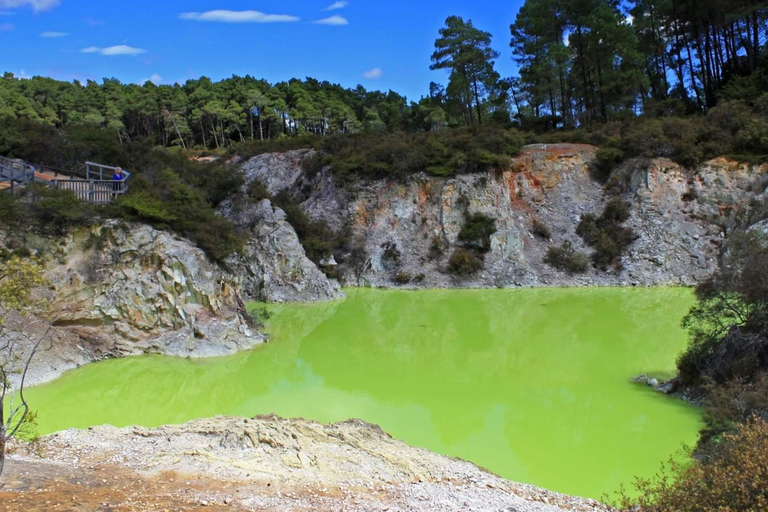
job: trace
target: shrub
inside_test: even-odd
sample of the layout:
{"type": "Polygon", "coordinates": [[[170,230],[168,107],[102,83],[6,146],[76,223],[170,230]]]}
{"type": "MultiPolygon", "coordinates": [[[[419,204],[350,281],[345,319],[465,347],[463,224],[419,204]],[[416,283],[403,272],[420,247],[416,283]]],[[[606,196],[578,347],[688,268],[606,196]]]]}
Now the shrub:
{"type": "Polygon", "coordinates": [[[63,191],[53,188],[48,188],[41,185],[34,184],[27,187],[23,196],[29,199],[26,208],[31,217],[26,220],[32,220],[38,230],[61,235],[72,227],[89,225],[95,221],[97,217],[94,206],[80,201],[72,191],[63,191]]]}
{"type": "Polygon", "coordinates": [[[753,232],[732,234],[721,267],[717,273],[696,288],[697,301],[682,323],[689,332],[689,343],[685,351],[679,356],[677,364],[681,382],[686,387],[700,387],[708,378],[718,384],[724,384],[735,379],[753,381],[757,373],[768,369],[768,251],[762,236],[753,232]]]}
{"type": "Polygon", "coordinates": [[[395,281],[397,284],[404,285],[411,283],[413,280],[413,278],[410,273],[400,272],[395,276],[395,281]]]}
{"type": "Polygon", "coordinates": [[[671,462],[669,472],[663,468],[659,476],[649,479],[638,479],[636,487],[640,494],[638,499],[622,498],[620,505],[626,510],[657,512],[702,512],[737,511],[756,512],[768,509],[768,424],[760,418],[754,418],[738,427],[736,433],[725,435],[717,450],[717,455],[703,460],[694,460],[690,463],[671,462]]]}
{"type": "Polygon", "coordinates": [[[480,213],[466,216],[464,224],[457,238],[468,247],[472,248],[483,254],[488,252],[491,247],[491,236],[496,232],[495,219],[480,213]]]}
{"type": "Polygon", "coordinates": [[[605,147],[598,150],[594,164],[594,176],[596,180],[602,183],[608,180],[611,173],[624,159],[624,153],[621,149],[610,147],[605,147]]]}
{"type": "Polygon", "coordinates": [[[543,239],[547,240],[551,239],[551,232],[548,226],[542,221],[538,219],[534,219],[532,225],[531,232],[535,235],[543,239]]]}
{"type": "Polygon", "coordinates": [[[247,195],[250,200],[254,202],[258,202],[264,199],[268,199],[273,200],[272,196],[265,185],[259,180],[253,180],[248,186],[247,191],[247,195]]]}
{"type": "Polygon", "coordinates": [[[718,385],[713,381],[705,388],[707,393],[703,401],[704,411],[704,426],[696,449],[697,457],[710,457],[717,456],[717,448],[724,434],[732,434],[736,433],[740,424],[746,424],[754,415],[768,421],[768,373],[758,373],[751,382],[740,379],[731,381],[723,385],[718,385]]]}
{"type": "Polygon", "coordinates": [[[134,215],[136,219],[150,222],[154,222],[167,225],[176,218],[168,211],[164,202],[145,191],[139,191],[134,193],[130,192],[119,200],[119,205],[127,210],[127,215],[134,215]]]}
{"type": "Polygon", "coordinates": [[[637,236],[632,230],[621,225],[629,219],[629,205],[620,198],[614,198],[608,202],[601,216],[597,217],[592,214],[585,214],[577,227],[576,232],[584,241],[587,245],[595,249],[592,260],[596,268],[605,269],[613,265],[617,265],[619,260],[628,247],[636,240],[637,236]]]}
{"type": "Polygon", "coordinates": [[[442,258],[444,254],[444,245],[442,239],[438,236],[434,236],[431,241],[428,253],[428,258],[431,260],[438,260],[442,258]]]}
{"type": "Polygon", "coordinates": [[[459,247],[454,250],[448,262],[448,269],[451,274],[458,276],[468,276],[477,272],[483,268],[484,262],[482,256],[473,251],[459,247]]]}
{"type": "Polygon", "coordinates": [[[370,179],[389,178],[402,179],[415,173],[424,172],[437,176],[451,176],[462,173],[485,172],[489,170],[507,168],[510,164],[510,158],[516,154],[524,143],[524,136],[514,129],[503,129],[496,126],[477,127],[424,132],[394,133],[374,131],[326,136],[318,145],[324,157],[309,164],[314,172],[326,165],[332,166],[335,177],[340,184],[351,183],[356,179],[370,179]]]}
{"type": "Polygon", "coordinates": [[[586,254],[577,251],[570,242],[566,240],[559,246],[553,246],[549,247],[544,262],[557,269],[572,274],[582,273],[586,272],[589,267],[589,260],[586,254]]]}
{"type": "Polygon", "coordinates": [[[382,253],[381,261],[385,269],[389,270],[398,266],[400,262],[402,255],[395,242],[386,242],[381,246],[384,250],[383,255],[382,253]]]}

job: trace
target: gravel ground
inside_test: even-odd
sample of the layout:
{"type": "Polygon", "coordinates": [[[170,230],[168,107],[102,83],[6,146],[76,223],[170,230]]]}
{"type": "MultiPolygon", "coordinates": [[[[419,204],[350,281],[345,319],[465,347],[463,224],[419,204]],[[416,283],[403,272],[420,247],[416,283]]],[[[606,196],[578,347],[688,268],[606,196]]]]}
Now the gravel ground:
{"type": "Polygon", "coordinates": [[[71,510],[159,511],[164,510],[387,511],[486,511],[525,512],[604,511],[610,509],[595,501],[558,494],[531,486],[509,482],[468,462],[439,455],[398,442],[374,425],[354,420],[328,426],[304,420],[289,420],[270,416],[251,419],[222,417],[199,420],[178,426],[166,426],[155,429],[98,427],[84,431],[70,430],[48,436],[34,446],[16,446],[0,483],[0,511],[71,510]]]}

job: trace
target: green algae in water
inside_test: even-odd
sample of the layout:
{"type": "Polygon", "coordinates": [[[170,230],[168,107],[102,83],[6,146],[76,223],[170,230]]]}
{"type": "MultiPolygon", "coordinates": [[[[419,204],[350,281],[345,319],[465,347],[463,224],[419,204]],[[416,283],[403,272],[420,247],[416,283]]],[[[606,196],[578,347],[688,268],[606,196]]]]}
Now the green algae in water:
{"type": "Polygon", "coordinates": [[[272,342],[251,352],[228,358],[194,361],[151,356],[98,363],[73,371],[54,383],[29,390],[28,397],[38,412],[42,433],[101,424],[155,426],[217,415],[251,416],[268,413],[333,422],[358,417],[378,425],[407,443],[469,460],[508,478],[571,494],[596,498],[630,484],[636,475],[649,476],[685,443],[694,444],[701,421],[697,409],[629,381],[635,374],[672,375],[676,354],[685,346],[686,336],[678,324],[693,302],[691,291],[679,289],[547,289],[543,290],[456,290],[415,292],[350,290],[347,301],[328,304],[271,306],[267,326],[272,342]]]}

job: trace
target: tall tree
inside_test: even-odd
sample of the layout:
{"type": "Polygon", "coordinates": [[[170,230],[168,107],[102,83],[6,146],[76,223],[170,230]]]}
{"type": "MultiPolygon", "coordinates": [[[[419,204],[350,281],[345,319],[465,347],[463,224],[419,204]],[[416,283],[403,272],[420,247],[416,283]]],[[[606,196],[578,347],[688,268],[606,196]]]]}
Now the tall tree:
{"type": "MultiPolygon", "coordinates": [[[[465,22],[461,17],[451,16],[446,19],[446,26],[440,30],[440,37],[435,42],[435,51],[431,58],[432,62],[431,69],[447,69],[451,70],[449,90],[453,89],[464,97],[464,101],[470,106],[473,100],[476,110],[478,123],[482,125],[482,104],[489,91],[499,80],[499,75],[494,69],[493,59],[497,59],[500,54],[491,48],[491,34],[475,28],[470,20],[465,22]]],[[[470,112],[469,119],[469,125],[474,121],[470,112]]]]}

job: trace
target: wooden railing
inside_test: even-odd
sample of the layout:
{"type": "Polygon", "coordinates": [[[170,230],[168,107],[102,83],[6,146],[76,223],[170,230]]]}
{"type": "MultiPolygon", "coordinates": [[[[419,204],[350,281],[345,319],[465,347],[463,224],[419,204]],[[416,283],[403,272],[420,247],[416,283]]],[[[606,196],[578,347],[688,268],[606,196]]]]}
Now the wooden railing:
{"type": "Polygon", "coordinates": [[[72,191],[79,200],[86,202],[98,204],[106,204],[111,202],[116,199],[119,195],[125,194],[127,190],[127,185],[124,181],[104,180],[82,180],[74,179],[72,180],[56,180],[52,182],[59,190],[67,190],[72,191]]]}
{"type": "Polygon", "coordinates": [[[114,201],[117,197],[126,193],[128,189],[128,184],[131,174],[122,170],[123,180],[114,180],[113,175],[117,168],[92,162],[86,162],[84,167],[77,171],[68,171],[44,165],[40,165],[38,170],[33,166],[25,162],[0,156],[0,183],[10,183],[8,187],[13,194],[15,186],[28,184],[37,181],[59,189],[71,191],[82,201],[99,204],[105,204],[114,201]]]}
{"type": "Polygon", "coordinates": [[[105,204],[114,201],[118,196],[126,193],[128,189],[128,184],[131,174],[126,171],[122,171],[124,178],[120,181],[110,178],[117,168],[91,162],[85,162],[86,179],[71,178],[51,181],[59,190],[70,190],[82,201],[99,204],[105,204]]]}
{"type": "Polygon", "coordinates": [[[0,156],[0,182],[8,182],[12,193],[17,185],[25,185],[33,181],[35,176],[35,171],[34,167],[22,161],[15,160],[0,156]]]}

